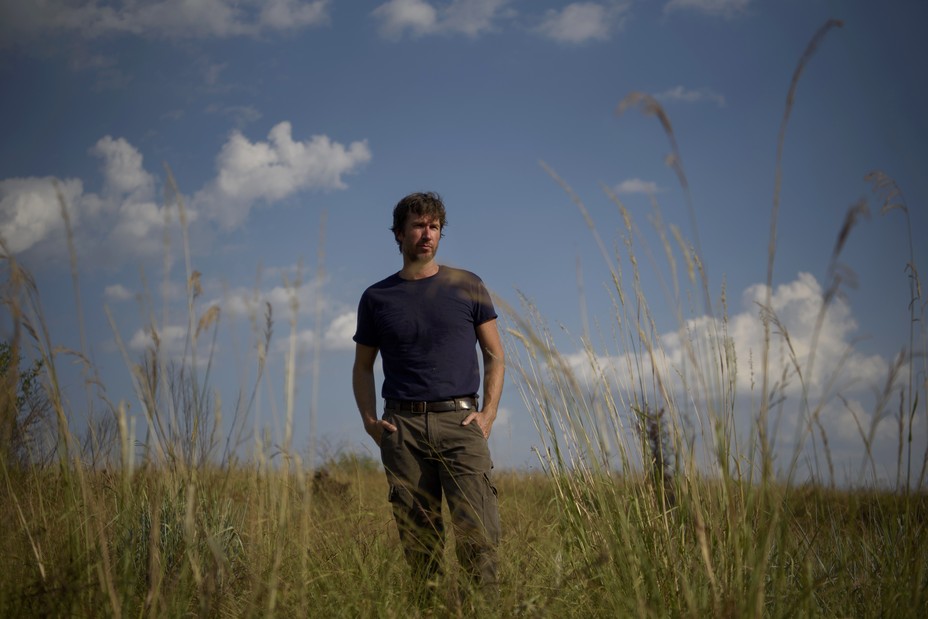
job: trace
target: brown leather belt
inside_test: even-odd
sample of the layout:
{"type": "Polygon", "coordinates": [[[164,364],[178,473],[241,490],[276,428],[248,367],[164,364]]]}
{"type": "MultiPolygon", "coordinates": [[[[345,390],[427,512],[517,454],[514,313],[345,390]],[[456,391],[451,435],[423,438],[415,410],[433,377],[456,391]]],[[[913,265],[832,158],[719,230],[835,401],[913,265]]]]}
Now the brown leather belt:
{"type": "Polygon", "coordinates": [[[385,399],[385,410],[389,411],[393,411],[417,413],[438,412],[448,412],[458,410],[476,410],[477,406],[476,398],[472,397],[465,397],[438,401],[413,401],[389,399],[385,399]]]}

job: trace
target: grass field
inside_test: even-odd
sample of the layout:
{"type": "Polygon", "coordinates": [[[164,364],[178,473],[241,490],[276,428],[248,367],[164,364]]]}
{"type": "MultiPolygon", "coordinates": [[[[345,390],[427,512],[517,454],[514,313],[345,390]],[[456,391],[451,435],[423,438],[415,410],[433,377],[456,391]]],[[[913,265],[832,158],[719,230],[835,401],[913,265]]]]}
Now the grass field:
{"type": "MultiPolygon", "coordinates": [[[[5,530],[0,546],[6,567],[0,582],[0,613],[4,616],[261,616],[380,617],[421,616],[427,612],[415,604],[389,511],[384,477],[373,462],[344,458],[313,474],[240,470],[138,471],[130,478],[107,472],[6,471],[2,507],[5,530]]],[[[674,509],[664,509],[649,480],[608,477],[581,480],[520,473],[498,475],[503,523],[501,603],[479,611],[483,616],[626,616],[925,617],[928,574],[928,502],[925,497],[872,491],[833,491],[811,486],[792,490],[702,480],[679,489],[674,509]]],[[[439,598],[429,611],[439,616],[469,615],[473,609],[459,607],[452,560],[439,598]]]]}

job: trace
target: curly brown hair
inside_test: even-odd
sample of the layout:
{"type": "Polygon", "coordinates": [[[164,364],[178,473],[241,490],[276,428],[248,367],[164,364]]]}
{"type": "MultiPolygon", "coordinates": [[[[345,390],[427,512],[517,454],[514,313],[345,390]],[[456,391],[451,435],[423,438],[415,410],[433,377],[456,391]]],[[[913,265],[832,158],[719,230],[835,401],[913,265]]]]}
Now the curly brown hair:
{"type": "Polygon", "coordinates": [[[447,223],[446,211],[441,197],[436,192],[416,192],[406,196],[399,201],[393,211],[393,223],[391,230],[401,251],[401,243],[397,235],[403,230],[409,215],[437,217],[440,228],[440,237],[444,237],[444,230],[447,223]]]}

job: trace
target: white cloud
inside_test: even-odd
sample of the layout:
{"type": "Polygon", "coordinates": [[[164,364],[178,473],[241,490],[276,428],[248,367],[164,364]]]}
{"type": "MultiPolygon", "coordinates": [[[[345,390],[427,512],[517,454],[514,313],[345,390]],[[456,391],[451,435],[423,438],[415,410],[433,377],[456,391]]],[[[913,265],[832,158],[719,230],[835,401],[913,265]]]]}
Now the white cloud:
{"type": "Polygon", "coordinates": [[[71,32],[87,38],[124,34],[160,38],[176,38],[254,36],[269,31],[288,31],[328,23],[329,0],[118,0],[108,3],[47,0],[41,2],[3,2],[0,9],[0,37],[8,41],[50,33],[71,32]]]}
{"type": "Polygon", "coordinates": [[[124,301],[132,299],[134,295],[128,288],[120,284],[105,286],[104,293],[104,298],[111,301],[124,301]]]}
{"type": "Polygon", "coordinates": [[[261,26],[272,29],[281,30],[292,30],[315,25],[328,23],[328,0],[318,0],[311,2],[292,0],[264,0],[259,22],[261,26]]]}
{"type": "MultiPolygon", "coordinates": [[[[867,354],[856,347],[855,339],[858,326],[845,299],[833,298],[820,325],[816,325],[825,292],[814,276],[801,272],[796,279],[773,289],[769,307],[778,319],[772,326],[768,373],[770,396],[780,402],[771,413],[771,428],[776,418],[776,442],[781,464],[786,467],[797,446],[793,439],[805,434],[805,454],[815,442],[822,458],[819,429],[809,436],[808,415],[813,412],[829,440],[829,448],[838,475],[860,465],[864,455],[861,432],[875,431],[874,452],[891,454],[898,428],[886,410],[876,411],[877,395],[884,389],[893,365],[880,355],[867,354]]],[[[766,286],[759,284],[748,287],[742,296],[741,307],[724,322],[704,315],[687,321],[683,328],[661,334],[655,340],[653,360],[646,352],[613,355],[579,352],[563,357],[580,383],[598,392],[606,387],[621,411],[644,384],[645,397],[653,397],[657,377],[676,403],[676,409],[696,427],[705,422],[704,411],[718,395],[700,391],[715,383],[724,389],[729,379],[734,381],[737,395],[733,403],[736,427],[742,435],[754,432],[761,386],[764,330],[759,303],[765,303],[766,286]],[[725,376],[718,376],[720,361],[730,369],[725,376]],[[684,393],[683,376],[687,377],[689,388],[684,393]]],[[[882,462],[885,469],[893,458],[885,457],[882,462]]],[[[818,475],[829,475],[820,467],[818,475]]]]}
{"type": "MultiPolygon", "coordinates": [[[[56,185],[67,208],[78,252],[82,255],[106,256],[109,261],[119,258],[156,255],[164,249],[166,227],[179,225],[175,204],[160,205],[156,178],[145,169],[142,154],[125,139],[104,136],[87,152],[102,159],[101,171],[103,180],[101,193],[84,192],[82,180],[31,177],[0,180],[0,235],[10,253],[19,254],[40,247],[55,255],[64,255],[62,208],[56,185]]],[[[306,189],[338,189],[346,187],[341,176],[353,172],[372,157],[366,142],[353,142],[347,147],[324,136],[315,136],[304,142],[293,141],[289,122],[281,122],[271,130],[268,142],[251,143],[238,132],[234,132],[217,157],[217,177],[197,193],[193,200],[185,200],[188,223],[219,223],[225,230],[240,225],[256,203],[267,204],[306,189]]]]}
{"type": "MultiPolygon", "coordinates": [[[[771,296],[771,308],[788,335],[793,354],[806,374],[803,378],[814,392],[821,390],[836,368],[843,365],[841,377],[837,384],[838,389],[853,387],[864,389],[879,385],[885,379],[889,364],[880,356],[855,352],[853,334],[858,330],[858,326],[846,301],[839,297],[832,300],[817,333],[816,329],[824,291],[814,276],[801,272],[797,279],[792,282],[778,286],[771,296]],[[815,362],[813,368],[807,367],[814,351],[815,362]]],[[[735,316],[731,322],[730,331],[738,347],[739,359],[743,357],[753,350],[757,359],[763,344],[763,331],[759,316],[750,309],[764,302],[766,286],[758,284],[746,289],[742,301],[745,311],[735,316]]],[[[774,373],[791,363],[787,354],[784,333],[779,333],[775,340],[780,351],[774,373]]],[[[791,385],[795,393],[799,391],[798,380],[791,385]]]]}
{"type": "Polygon", "coordinates": [[[681,85],[675,87],[654,95],[655,98],[661,101],[676,101],[689,103],[708,102],[714,103],[719,107],[723,107],[727,104],[724,96],[707,88],[693,89],[688,89],[681,85]]]}
{"type": "Polygon", "coordinates": [[[745,11],[751,0],[670,0],[664,7],[664,12],[668,13],[679,10],[690,10],[716,16],[731,17],[745,11]]]}
{"type": "MultiPolygon", "coordinates": [[[[890,364],[879,355],[870,355],[854,350],[854,335],[858,327],[848,304],[840,298],[835,298],[828,307],[818,331],[816,327],[824,291],[814,276],[801,272],[794,281],[779,286],[771,293],[770,306],[780,325],[772,327],[769,376],[775,381],[786,375],[787,380],[780,390],[788,397],[795,398],[802,393],[802,383],[796,373],[796,363],[801,367],[808,394],[812,400],[829,398],[836,392],[862,392],[884,383],[890,364]],[[814,351],[814,367],[808,367],[814,351]],[[840,373],[836,378],[833,373],[839,369],[840,373]]],[[[613,377],[620,388],[634,391],[639,377],[649,377],[655,371],[663,375],[666,385],[684,373],[703,372],[712,364],[697,361],[702,367],[685,369],[692,361],[689,350],[718,351],[724,346],[719,339],[727,333],[737,368],[736,380],[739,392],[747,396],[759,386],[764,340],[764,330],[759,305],[765,301],[765,285],[759,284],[748,287],[742,297],[742,309],[728,317],[727,325],[714,318],[703,316],[688,320],[683,328],[665,333],[658,337],[654,369],[646,355],[598,355],[592,360],[585,351],[569,355],[566,360],[585,383],[596,383],[595,367],[607,377],[613,377]]]]}
{"type": "Polygon", "coordinates": [[[68,210],[72,226],[78,222],[78,212],[74,206],[79,200],[83,190],[82,181],[75,179],[60,180],[50,177],[39,178],[32,177],[0,180],[0,236],[9,252],[15,254],[25,251],[54,235],[63,234],[65,228],[62,213],[62,199],[68,210]]]}
{"type": "Polygon", "coordinates": [[[642,180],[637,178],[631,178],[625,180],[618,184],[615,188],[616,193],[621,194],[653,194],[657,193],[661,190],[655,182],[642,180]]]}
{"type": "MultiPolygon", "coordinates": [[[[329,322],[328,326],[323,329],[321,344],[323,350],[332,351],[341,351],[352,350],[355,346],[352,338],[356,327],[356,312],[350,311],[337,316],[329,322]]],[[[305,357],[311,354],[318,340],[316,332],[312,329],[304,329],[297,332],[296,337],[296,349],[298,356],[305,357]]],[[[287,353],[291,344],[289,337],[282,337],[276,341],[275,350],[280,353],[287,353]]]]}
{"type": "Polygon", "coordinates": [[[438,20],[437,10],[424,0],[392,0],[376,8],[371,15],[381,20],[381,33],[392,38],[401,36],[407,30],[416,35],[426,34],[435,31],[438,20]]]}
{"type": "Polygon", "coordinates": [[[628,5],[624,4],[615,4],[607,5],[590,2],[578,2],[567,5],[561,11],[547,10],[543,21],[537,30],[542,35],[562,43],[578,44],[596,40],[607,40],[613,29],[622,25],[628,5]]]}
{"type": "Polygon", "coordinates": [[[311,360],[317,342],[324,351],[340,351],[353,350],[355,345],[352,339],[355,331],[357,318],[355,309],[347,310],[342,303],[335,303],[322,291],[326,280],[314,278],[303,282],[300,274],[303,269],[297,265],[278,269],[270,268],[264,274],[278,272],[289,281],[302,283],[287,285],[278,285],[265,289],[239,287],[228,291],[220,297],[205,302],[204,306],[219,306],[223,315],[231,320],[244,319],[255,322],[258,329],[263,331],[266,306],[271,305],[274,324],[274,336],[271,349],[274,354],[286,357],[293,345],[303,372],[306,368],[302,365],[311,360]],[[315,327],[307,328],[307,324],[315,325],[318,311],[322,317],[321,340],[315,327]],[[295,319],[295,332],[291,332],[291,322],[295,319]]]}
{"type": "MultiPolygon", "coordinates": [[[[119,255],[154,255],[164,248],[164,228],[177,219],[172,206],[161,206],[149,201],[126,201],[119,205],[118,215],[107,237],[108,247],[119,255]]],[[[188,221],[196,221],[196,213],[188,213],[188,221]]]]}
{"type": "Polygon", "coordinates": [[[473,37],[492,30],[497,20],[512,14],[504,9],[510,0],[454,0],[437,9],[433,3],[425,0],[390,0],[375,9],[372,14],[375,19],[379,20],[381,33],[390,38],[398,38],[408,33],[414,36],[454,33],[463,34],[473,37]]]}
{"type": "MultiPolygon", "coordinates": [[[[214,299],[209,303],[214,304],[218,304],[222,309],[223,313],[231,318],[254,317],[256,318],[264,313],[264,304],[269,301],[256,291],[250,291],[244,288],[240,288],[224,296],[222,300],[214,299]]],[[[278,310],[273,310],[276,316],[278,310]]]]}
{"type": "Polygon", "coordinates": [[[328,310],[327,300],[320,289],[323,283],[314,278],[297,284],[294,276],[292,285],[277,285],[265,290],[249,289],[245,287],[239,287],[226,292],[222,297],[209,300],[207,305],[219,305],[225,315],[237,318],[245,318],[262,316],[268,303],[272,306],[273,316],[278,320],[289,320],[295,310],[297,316],[302,317],[313,315],[317,309],[328,310]]]}
{"type": "Polygon", "coordinates": [[[346,187],[341,176],[352,172],[372,158],[366,141],[356,141],[347,146],[331,141],[326,135],[317,135],[304,142],[293,140],[290,122],[281,122],[273,127],[269,133],[267,142],[251,142],[238,131],[233,132],[217,157],[217,178],[197,195],[193,204],[203,207],[209,216],[226,228],[232,228],[242,223],[255,203],[266,203],[285,198],[296,192],[309,189],[340,189],[346,187]]]}
{"type": "MultiPolygon", "coordinates": [[[[103,189],[101,195],[87,194],[80,200],[81,210],[89,217],[84,221],[87,225],[81,238],[85,242],[93,243],[101,237],[107,250],[118,255],[153,255],[163,248],[165,226],[171,224],[173,207],[157,205],[155,201],[156,197],[155,177],[145,170],[142,154],[125,139],[105,136],[88,152],[102,158],[103,189]]],[[[192,210],[188,215],[188,221],[195,221],[198,215],[192,210]]]]}
{"type": "Polygon", "coordinates": [[[109,134],[98,141],[94,147],[89,152],[103,159],[104,194],[120,199],[129,196],[142,196],[147,197],[153,194],[154,188],[154,178],[143,167],[143,158],[140,152],[123,138],[114,139],[109,134]]]}
{"type": "Polygon", "coordinates": [[[354,310],[338,316],[331,321],[325,335],[325,341],[327,348],[334,350],[352,350],[355,346],[353,339],[357,324],[357,314],[354,310]]]}

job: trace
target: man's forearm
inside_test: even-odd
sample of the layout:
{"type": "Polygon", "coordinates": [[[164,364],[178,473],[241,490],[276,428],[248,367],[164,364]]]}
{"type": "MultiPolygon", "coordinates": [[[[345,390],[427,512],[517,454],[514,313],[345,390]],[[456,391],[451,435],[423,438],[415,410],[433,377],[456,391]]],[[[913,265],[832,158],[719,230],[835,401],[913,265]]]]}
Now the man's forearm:
{"type": "Polygon", "coordinates": [[[505,365],[503,360],[488,356],[484,364],[484,401],[482,409],[485,412],[490,411],[495,417],[499,404],[504,383],[505,365]]]}
{"type": "Polygon", "coordinates": [[[376,394],[375,381],[373,371],[369,371],[355,366],[352,377],[354,395],[358,409],[366,426],[367,424],[377,421],[376,394]]]}

